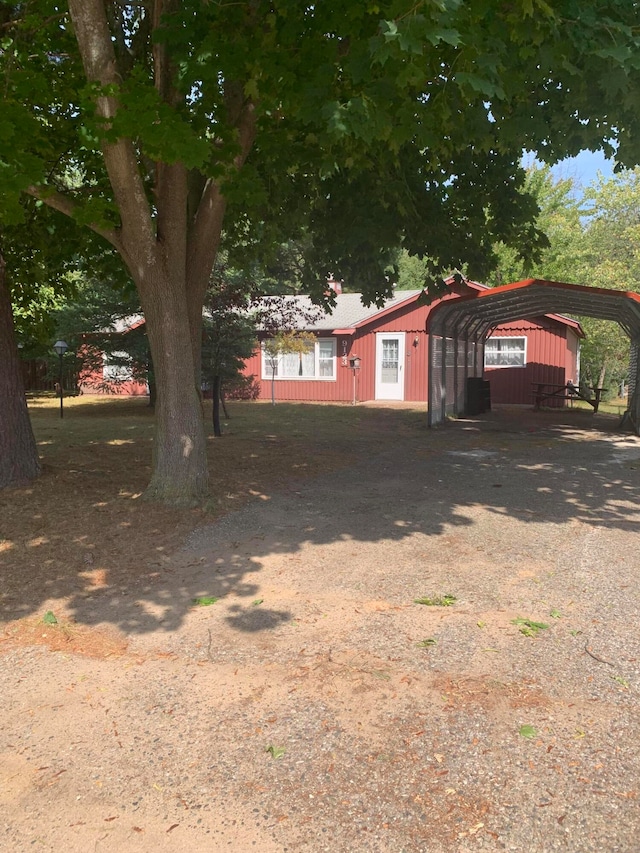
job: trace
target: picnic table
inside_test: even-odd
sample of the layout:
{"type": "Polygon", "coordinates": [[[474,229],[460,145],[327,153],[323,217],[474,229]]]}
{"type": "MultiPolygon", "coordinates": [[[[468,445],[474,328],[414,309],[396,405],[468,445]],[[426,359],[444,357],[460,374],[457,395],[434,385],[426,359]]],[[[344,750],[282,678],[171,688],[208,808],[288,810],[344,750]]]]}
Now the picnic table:
{"type": "Polygon", "coordinates": [[[534,389],[535,409],[539,410],[544,400],[545,401],[556,399],[571,400],[581,399],[593,407],[594,413],[598,412],[599,405],[602,394],[607,390],[600,388],[592,388],[588,390],[593,391],[593,396],[588,396],[580,390],[581,389],[570,381],[564,384],[542,383],[532,383],[534,389]]]}

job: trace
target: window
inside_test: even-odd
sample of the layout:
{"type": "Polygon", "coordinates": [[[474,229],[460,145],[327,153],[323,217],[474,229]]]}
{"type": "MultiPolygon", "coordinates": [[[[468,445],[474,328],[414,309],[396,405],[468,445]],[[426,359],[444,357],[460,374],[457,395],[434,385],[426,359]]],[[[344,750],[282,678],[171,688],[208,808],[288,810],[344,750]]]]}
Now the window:
{"type": "Polygon", "coordinates": [[[485,367],[494,367],[525,366],[526,362],[526,337],[491,337],[485,341],[485,367]]]}
{"type": "Polygon", "coordinates": [[[130,355],[125,352],[114,352],[110,354],[103,353],[103,379],[106,381],[114,381],[119,382],[132,380],[133,376],[132,369],[130,365],[132,360],[130,355]]]}
{"type": "Polygon", "coordinates": [[[491,337],[486,340],[484,360],[485,367],[509,367],[516,366],[521,367],[526,365],[526,337],[491,337]]]}
{"type": "Polygon", "coordinates": [[[291,379],[323,380],[328,381],[335,380],[336,348],[336,339],[318,339],[311,345],[307,351],[301,353],[293,352],[286,352],[273,357],[268,354],[262,348],[262,379],[271,379],[275,372],[274,379],[291,379]]]}

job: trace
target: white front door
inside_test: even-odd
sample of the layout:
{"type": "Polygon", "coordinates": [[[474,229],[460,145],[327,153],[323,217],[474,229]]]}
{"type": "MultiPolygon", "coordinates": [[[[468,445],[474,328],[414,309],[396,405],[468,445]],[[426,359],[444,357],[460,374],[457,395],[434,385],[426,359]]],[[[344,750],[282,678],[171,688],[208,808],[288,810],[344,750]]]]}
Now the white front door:
{"type": "Polygon", "coordinates": [[[405,333],[376,333],[376,369],[375,396],[376,400],[404,400],[404,372],[405,350],[405,333]]]}

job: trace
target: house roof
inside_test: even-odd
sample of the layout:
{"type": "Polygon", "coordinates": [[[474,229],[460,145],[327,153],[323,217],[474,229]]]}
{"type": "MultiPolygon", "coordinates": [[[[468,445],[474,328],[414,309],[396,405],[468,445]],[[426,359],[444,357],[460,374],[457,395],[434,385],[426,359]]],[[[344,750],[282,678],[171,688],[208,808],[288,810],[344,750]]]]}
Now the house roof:
{"type": "MultiPolygon", "coordinates": [[[[374,305],[364,306],[361,293],[344,293],[336,295],[336,305],[317,320],[309,323],[301,319],[296,327],[300,330],[331,332],[335,334],[350,335],[373,320],[377,320],[418,298],[423,293],[421,289],[398,291],[380,307],[374,305]]],[[[492,288],[487,285],[465,278],[459,289],[454,290],[455,280],[453,276],[446,279],[446,283],[452,288],[451,295],[458,298],[444,300],[442,304],[455,304],[461,300],[472,300],[482,294],[492,293],[504,288],[492,288]]],[[[523,319],[535,316],[543,316],[573,328],[580,338],[585,335],[579,322],[560,313],[549,313],[539,309],[534,313],[519,314],[508,319],[523,319]]],[[[302,312],[313,311],[314,305],[308,296],[273,297],[274,301],[284,299],[297,304],[302,312]]],[[[515,285],[506,285],[505,288],[513,288],[515,285]]],[[[272,297],[264,297],[267,302],[272,297]]],[[[439,303],[435,300],[434,307],[439,303]]]]}
{"type": "MultiPolygon", "coordinates": [[[[360,328],[418,299],[423,291],[419,289],[408,290],[399,290],[380,307],[373,305],[365,306],[360,293],[342,293],[336,295],[334,306],[325,312],[307,296],[291,295],[263,297],[260,301],[263,308],[273,301],[275,312],[285,302],[300,309],[300,318],[296,325],[296,329],[347,335],[352,335],[360,328]],[[305,318],[315,314],[317,318],[309,321],[305,318]]],[[[433,308],[474,301],[479,297],[492,297],[494,293],[518,291],[524,285],[535,283],[550,285],[555,283],[529,280],[495,288],[465,278],[460,288],[454,289],[455,279],[451,277],[445,281],[452,288],[451,295],[457,298],[434,302],[433,308]]],[[[538,299],[535,310],[522,310],[506,312],[505,318],[493,323],[494,325],[511,320],[530,318],[534,316],[545,316],[573,328],[581,338],[585,336],[579,322],[561,314],[544,312],[544,305],[538,299]]],[[[111,326],[100,333],[127,333],[145,324],[143,315],[137,314],[116,320],[111,326]]],[[[563,301],[562,305],[578,312],[579,306],[563,301]]],[[[591,287],[582,289],[592,293],[600,289],[591,287]]],[[[614,291],[601,291],[609,295],[614,291]]],[[[579,286],[565,285],[571,289],[579,286]]],[[[513,299],[508,304],[513,305],[513,299]]]]}
{"type": "MultiPolygon", "coordinates": [[[[401,305],[414,299],[423,291],[419,290],[400,291],[391,298],[386,300],[381,308],[374,305],[365,306],[362,301],[362,294],[356,293],[347,293],[337,294],[335,306],[318,316],[316,320],[308,322],[302,319],[297,323],[298,330],[325,331],[352,333],[359,326],[389,310],[394,310],[401,305]]],[[[267,306],[272,299],[276,306],[284,301],[289,303],[293,303],[299,308],[302,315],[307,314],[315,309],[321,311],[311,300],[308,296],[291,296],[264,297],[261,301],[261,306],[267,306]]]]}

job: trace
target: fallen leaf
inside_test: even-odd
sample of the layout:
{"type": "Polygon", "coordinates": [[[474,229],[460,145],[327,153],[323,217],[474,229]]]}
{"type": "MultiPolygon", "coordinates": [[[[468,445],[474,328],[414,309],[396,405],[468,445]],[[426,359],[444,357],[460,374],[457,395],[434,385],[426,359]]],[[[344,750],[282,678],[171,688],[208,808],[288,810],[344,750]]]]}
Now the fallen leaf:
{"type": "Polygon", "coordinates": [[[527,724],[524,725],[523,724],[519,730],[520,737],[521,736],[529,739],[537,737],[537,731],[534,726],[527,724]]]}

